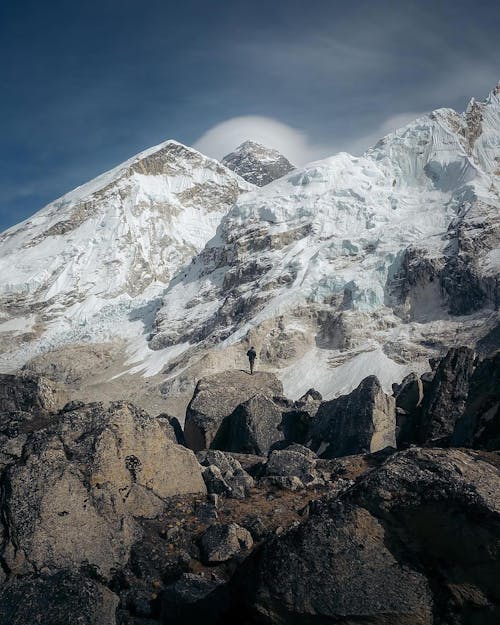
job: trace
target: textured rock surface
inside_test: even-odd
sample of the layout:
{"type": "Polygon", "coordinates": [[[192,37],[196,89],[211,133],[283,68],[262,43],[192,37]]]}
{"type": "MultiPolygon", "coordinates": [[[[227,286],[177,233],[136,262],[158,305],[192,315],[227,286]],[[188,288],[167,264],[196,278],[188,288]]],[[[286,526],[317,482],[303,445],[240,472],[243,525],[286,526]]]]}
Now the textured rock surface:
{"type": "Polygon", "coordinates": [[[273,373],[257,372],[252,376],[243,371],[226,371],[221,373],[202,378],[197,385],[192,399],[187,409],[184,430],[186,442],[191,449],[198,451],[210,447],[214,437],[224,418],[231,414],[237,406],[257,393],[261,393],[270,397],[283,394],[282,384],[273,373]]]}
{"type": "Polygon", "coordinates": [[[246,498],[250,488],[254,486],[254,480],[242,467],[239,461],[231,455],[218,450],[207,450],[196,453],[198,460],[202,466],[206,467],[203,472],[203,476],[209,493],[219,494],[239,499],[246,498]]]}
{"type": "Polygon", "coordinates": [[[222,423],[212,443],[212,447],[231,452],[259,455],[266,455],[272,445],[283,438],[283,434],[281,430],[282,413],[278,406],[270,399],[264,395],[257,394],[238,406],[222,423]]]}
{"type": "Polygon", "coordinates": [[[383,392],[378,381],[373,375],[364,379],[357,388],[348,395],[321,404],[311,427],[312,448],[322,457],[328,458],[359,453],[374,452],[389,446],[396,446],[395,431],[396,423],[394,398],[390,397],[383,392]]]}
{"type": "Polygon", "coordinates": [[[4,585],[0,591],[0,624],[5,625],[116,625],[115,613],[118,603],[118,597],[100,583],[76,574],[61,572],[52,576],[28,577],[17,580],[13,579],[4,585]]]}
{"type": "Polygon", "coordinates": [[[493,464],[473,451],[412,449],[392,456],[379,468],[369,472],[339,498],[327,498],[310,506],[309,520],[280,537],[267,540],[261,549],[254,551],[232,582],[233,612],[251,623],[268,624],[280,623],[308,625],[315,623],[398,625],[480,625],[494,623],[500,614],[500,594],[498,589],[500,534],[500,476],[497,458],[492,457],[493,464]],[[457,536],[461,546],[457,550],[457,536]]]}
{"type": "Polygon", "coordinates": [[[441,361],[435,373],[429,389],[424,395],[422,410],[422,421],[419,442],[429,445],[441,445],[449,443],[457,421],[463,413],[469,389],[469,381],[473,373],[475,361],[475,353],[467,347],[452,348],[441,361]]]}
{"type": "Polygon", "coordinates": [[[113,567],[123,565],[127,560],[130,546],[138,537],[137,519],[154,517],[161,513],[166,498],[182,493],[206,492],[199,465],[192,451],[173,443],[160,422],[128,404],[114,404],[107,410],[97,404],[62,413],[53,424],[28,436],[21,458],[6,469],[2,514],[9,533],[3,556],[9,570],[20,574],[43,569],[77,569],[82,562],[88,562],[106,576],[113,567]]]}
{"type": "Polygon", "coordinates": [[[464,446],[483,449],[500,449],[500,352],[493,357],[485,359],[479,363],[470,379],[468,396],[463,413],[456,424],[451,443],[455,446],[464,446]]]}
{"type": "Polygon", "coordinates": [[[290,477],[297,477],[303,485],[307,485],[316,481],[318,477],[315,469],[317,458],[315,454],[310,450],[303,448],[299,445],[294,445],[284,450],[276,450],[272,451],[265,467],[265,472],[266,476],[290,477]]]}
{"type": "Polygon", "coordinates": [[[280,178],[294,169],[293,165],[281,154],[277,150],[266,147],[254,141],[245,141],[232,152],[224,157],[221,162],[224,165],[235,172],[245,180],[258,186],[264,186],[276,179],[280,178]]]}
{"type": "Polygon", "coordinates": [[[68,399],[63,389],[59,387],[48,379],[44,377],[31,374],[16,375],[0,374],[0,412],[28,411],[34,414],[43,414],[49,412],[55,412],[64,406],[68,399]]]}
{"type": "Polygon", "coordinates": [[[214,563],[227,561],[242,551],[248,550],[253,547],[253,540],[250,533],[244,528],[236,524],[211,525],[201,538],[200,543],[200,547],[203,560],[207,563],[214,563]]]}

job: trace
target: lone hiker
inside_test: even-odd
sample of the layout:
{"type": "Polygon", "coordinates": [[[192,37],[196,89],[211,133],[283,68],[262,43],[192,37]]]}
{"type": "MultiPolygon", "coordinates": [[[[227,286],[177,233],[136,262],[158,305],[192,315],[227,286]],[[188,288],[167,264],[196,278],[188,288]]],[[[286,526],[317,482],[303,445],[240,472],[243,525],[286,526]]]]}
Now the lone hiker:
{"type": "Polygon", "coordinates": [[[250,368],[250,374],[253,374],[254,367],[254,363],[257,355],[254,347],[252,346],[247,352],[247,356],[249,360],[250,368]]]}

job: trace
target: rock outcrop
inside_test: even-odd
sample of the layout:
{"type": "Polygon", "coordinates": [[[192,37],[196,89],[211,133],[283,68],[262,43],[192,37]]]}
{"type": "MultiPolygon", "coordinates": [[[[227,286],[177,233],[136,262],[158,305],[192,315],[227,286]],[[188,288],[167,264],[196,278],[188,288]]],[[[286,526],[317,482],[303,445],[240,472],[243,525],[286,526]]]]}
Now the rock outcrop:
{"type": "Polygon", "coordinates": [[[154,518],[162,512],[167,498],[177,494],[206,492],[199,465],[193,452],[172,442],[162,423],[129,404],[115,402],[108,410],[98,403],[62,413],[48,426],[27,436],[21,457],[6,468],[3,480],[2,517],[6,526],[7,541],[4,547],[3,560],[9,571],[18,574],[63,569],[77,570],[83,562],[95,567],[105,578],[114,567],[125,565],[130,547],[139,538],[137,519],[154,518]]]}
{"type": "Polygon", "coordinates": [[[500,614],[500,593],[496,581],[500,572],[498,554],[500,534],[500,477],[497,458],[493,458],[494,464],[472,451],[412,449],[392,456],[380,468],[368,473],[339,497],[327,498],[309,506],[309,519],[281,536],[269,539],[249,557],[231,583],[233,601],[231,615],[238,615],[243,622],[266,624],[282,623],[358,625],[369,622],[382,625],[482,625],[495,622],[500,614]],[[457,536],[461,544],[457,550],[457,536]]]}
{"type": "Polygon", "coordinates": [[[454,431],[455,425],[463,412],[469,389],[469,381],[473,373],[475,361],[475,353],[467,347],[452,348],[438,365],[428,392],[424,394],[422,410],[422,419],[420,435],[420,442],[429,446],[448,444],[454,431]]]}
{"type": "Polygon", "coordinates": [[[0,413],[22,411],[29,412],[34,415],[44,414],[57,411],[62,408],[68,400],[64,390],[45,377],[32,374],[17,375],[11,374],[0,374],[0,413]]]}
{"type": "Polygon", "coordinates": [[[259,393],[269,397],[283,394],[282,384],[274,374],[265,372],[257,372],[251,375],[243,371],[227,371],[202,378],[198,383],[192,399],[187,408],[184,430],[186,444],[195,451],[209,448],[223,420],[233,412],[237,406],[259,393]]]}
{"type": "Polygon", "coordinates": [[[482,360],[477,366],[469,381],[469,390],[464,410],[456,424],[451,443],[455,446],[463,446],[491,450],[500,449],[500,352],[493,357],[482,360]]]}
{"type": "Polygon", "coordinates": [[[374,452],[389,446],[396,447],[395,433],[396,423],[394,398],[390,397],[384,393],[376,377],[371,376],[364,379],[356,389],[349,394],[321,404],[311,426],[311,441],[310,445],[322,458],[332,458],[345,455],[374,452]]]}

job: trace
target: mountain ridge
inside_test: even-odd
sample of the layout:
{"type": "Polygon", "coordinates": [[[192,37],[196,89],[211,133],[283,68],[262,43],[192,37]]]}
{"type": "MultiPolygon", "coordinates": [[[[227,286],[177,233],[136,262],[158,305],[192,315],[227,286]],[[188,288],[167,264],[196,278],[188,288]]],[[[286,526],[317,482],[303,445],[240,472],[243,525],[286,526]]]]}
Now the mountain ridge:
{"type": "Polygon", "coordinates": [[[412,369],[425,370],[428,358],[458,340],[473,345],[497,325],[500,197],[498,175],[500,89],[498,85],[484,102],[471,101],[464,114],[441,108],[384,137],[360,158],[342,153],[291,171],[261,187],[253,186],[223,165],[171,140],[145,151],[47,206],[34,216],[0,235],[0,316],[1,369],[8,372],[37,357],[37,367],[49,367],[57,352],[73,345],[97,346],[122,340],[123,359],[105,374],[119,388],[121,376],[151,375],[159,398],[183,403],[199,374],[243,365],[246,342],[258,344],[261,368],[278,372],[288,392],[299,393],[317,377],[325,398],[352,390],[361,374],[377,373],[386,389],[412,369]],[[81,264],[73,259],[72,237],[86,229],[80,245],[81,264]],[[103,264],[102,249],[112,251],[103,264]],[[109,215],[100,222],[94,215],[109,215]]]}

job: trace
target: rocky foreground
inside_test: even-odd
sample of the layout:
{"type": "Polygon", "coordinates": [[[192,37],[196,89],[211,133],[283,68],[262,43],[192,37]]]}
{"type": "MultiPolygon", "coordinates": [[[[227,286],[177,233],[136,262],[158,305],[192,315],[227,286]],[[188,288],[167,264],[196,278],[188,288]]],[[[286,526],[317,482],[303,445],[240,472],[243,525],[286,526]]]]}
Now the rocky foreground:
{"type": "Polygon", "coordinates": [[[374,376],[364,379],[351,394],[326,402],[313,388],[296,402],[284,398],[281,383],[273,374],[228,371],[201,379],[186,412],[185,427],[165,413],[154,417],[124,401],[109,404],[75,402],[53,383],[33,374],[0,376],[0,625],[102,625],[207,624],[486,625],[500,622],[500,355],[480,360],[468,348],[456,348],[431,364],[431,373],[409,376],[387,396],[374,376]]]}

